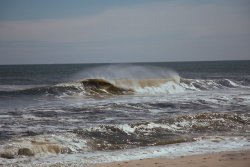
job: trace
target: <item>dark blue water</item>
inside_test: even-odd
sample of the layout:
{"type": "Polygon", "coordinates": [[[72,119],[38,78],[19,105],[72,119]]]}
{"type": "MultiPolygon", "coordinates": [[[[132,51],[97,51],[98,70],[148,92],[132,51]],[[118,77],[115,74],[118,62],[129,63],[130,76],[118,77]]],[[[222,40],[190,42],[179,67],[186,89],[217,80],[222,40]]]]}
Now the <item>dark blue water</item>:
{"type": "MultiPolygon", "coordinates": [[[[27,84],[31,85],[36,84],[54,84],[73,80],[74,75],[85,70],[96,67],[111,65],[109,64],[54,64],[50,65],[0,65],[0,85],[23,85],[27,84]]],[[[210,62],[175,62],[153,63],[134,63],[134,65],[138,65],[145,66],[151,65],[166,68],[164,67],[170,68],[178,72],[181,77],[186,78],[217,78],[221,77],[232,78],[244,78],[248,79],[250,74],[250,61],[212,61],[210,62]]]]}

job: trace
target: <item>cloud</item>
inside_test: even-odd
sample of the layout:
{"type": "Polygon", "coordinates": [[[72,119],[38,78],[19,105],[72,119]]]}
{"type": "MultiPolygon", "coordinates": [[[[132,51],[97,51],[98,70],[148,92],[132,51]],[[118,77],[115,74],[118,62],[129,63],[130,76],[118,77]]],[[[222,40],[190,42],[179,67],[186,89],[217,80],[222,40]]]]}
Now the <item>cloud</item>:
{"type": "MultiPolygon", "coordinates": [[[[181,55],[181,52],[175,49],[182,45],[187,50],[194,49],[194,45],[199,44],[199,41],[208,48],[213,45],[210,41],[220,41],[224,47],[234,44],[226,40],[234,38],[241,42],[241,35],[243,43],[249,41],[250,29],[249,10],[248,6],[223,5],[209,4],[196,4],[178,3],[172,2],[166,2],[154,3],[115,8],[110,9],[96,15],[87,16],[71,19],[53,19],[30,21],[8,21],[0,22],[0,37],[1,41],[31,41],[32,45],[38,43],[34,48],[38,50],[42,50],[44,54],[53,52],[55,56],[63,53],[52,48],[62,49],[68,53],[80,55],[82,53],[92,55],[96,55],[106,53],[104,60],[115,59],[112,55],[124,53],[130,54],[147,55],[147,52],[155,53],[159,60],[163,59],[160,55],[166,54],[173,55],[181,55]],[[151,47],[151,52],[148,48],[151,47]]],[[[5,48],[4,54],[12,50],[5,48]]],[[[133,62],[133,57],[126,57],[133,62]]],[[[13,50],[11,55],[15,55],[13,50]]],[[[25,48],[20,51],[24,52],[25,48]]],[[[238,48],[238,45],[234,47],[238,48]]]]}
{"type": "Polygon", "coordinates": [[[183,5],[172,3],[159,3],[161,4],[147,5],[138,5],[134,7],[111,9],[104,12],[98,15],[72,19],[44,20],[32,21],[0,22],[1,31],[1,40],[33,40],[59,42],[79,42],[100,41],[130,38],[139,38],[141,37],[174,34],[181,35],[196,36],[223,35],[248,34],[250,31],[250,26],[249,15],[244,13],[241,8],[237,8],[233,6],[216,6],[208,4],[202,5],[183,5]]]}

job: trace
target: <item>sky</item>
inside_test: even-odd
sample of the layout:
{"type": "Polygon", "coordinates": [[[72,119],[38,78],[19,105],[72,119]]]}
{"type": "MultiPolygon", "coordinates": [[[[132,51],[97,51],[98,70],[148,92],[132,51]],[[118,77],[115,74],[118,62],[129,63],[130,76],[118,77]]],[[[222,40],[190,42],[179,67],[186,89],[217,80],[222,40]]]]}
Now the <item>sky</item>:
{"type": "Polygon", "coordinates": [[[250,0],[132,0],[0,0],[0,64],[44,64],[67,63],[112,63],[135,62],[159,62],[182,61],[202,61],[225,60],[250,60],[250,0]]]}

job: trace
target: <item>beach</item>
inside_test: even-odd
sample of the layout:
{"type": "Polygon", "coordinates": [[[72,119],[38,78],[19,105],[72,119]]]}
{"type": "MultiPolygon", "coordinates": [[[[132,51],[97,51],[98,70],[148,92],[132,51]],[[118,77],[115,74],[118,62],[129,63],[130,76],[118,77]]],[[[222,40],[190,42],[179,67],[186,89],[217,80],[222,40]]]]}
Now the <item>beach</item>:
{"type": "Polygon", "coordinates": [[[88,166],[90,167],[181,167],[185,166],[194,167],[243,167],[249,167],[250,161],[250,150],[245,150],[247,151],[227,152],[214,153],[197,155],[186,156],[182,156],[174,158],[154,158],[144,159],[129,161],[124,161],[112,163],[108,163],[92,165],[88,166]]]}

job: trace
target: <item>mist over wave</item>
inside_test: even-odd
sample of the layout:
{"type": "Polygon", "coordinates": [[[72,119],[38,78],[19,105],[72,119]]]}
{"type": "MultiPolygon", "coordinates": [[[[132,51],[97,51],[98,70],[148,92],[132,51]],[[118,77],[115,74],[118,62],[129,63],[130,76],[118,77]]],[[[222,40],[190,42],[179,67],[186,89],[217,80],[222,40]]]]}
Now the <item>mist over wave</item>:
{"type": "Polygon", "coordinates": [[[92,68],[88,68],[83,71],[76,74],[71,78],[75,80],[74,82],[62,83],[50,86],[36,87],[27,89],[10,91],[0,91],[0,95],[19,95],[17,94],[26,95],[57,95],[61,96],[63,95],[67,96],[110,95],[143,94],[159,94],[178,93],[183,92],[188,90],[197,91],[217,89],[239,87],[248,86],[249,83],[246,80],[234,81],[225,78],[215,79],[189,79],[181,78],[177,72],[168,68],[164,67],[147,66],[131,65],[107,65],[109,66],[104,66],[92,68]]]}
{"type": "Polygon", "coordinates": [[[178,82],[180,78],[178,74],[178,73],[171,69],[164,67],[159,67],[147,65],[148,66],[132,65],[126,65],[123,64],[119,65],[109,65],[91,68],[87,68],[89,69],[80,72],[72,77],[76,80],[79,79],[84,79],[97,78],[109,80],[130,80],[137,79],[141,80],[148,79],[163,79],[174,78],[178,82]]]}

